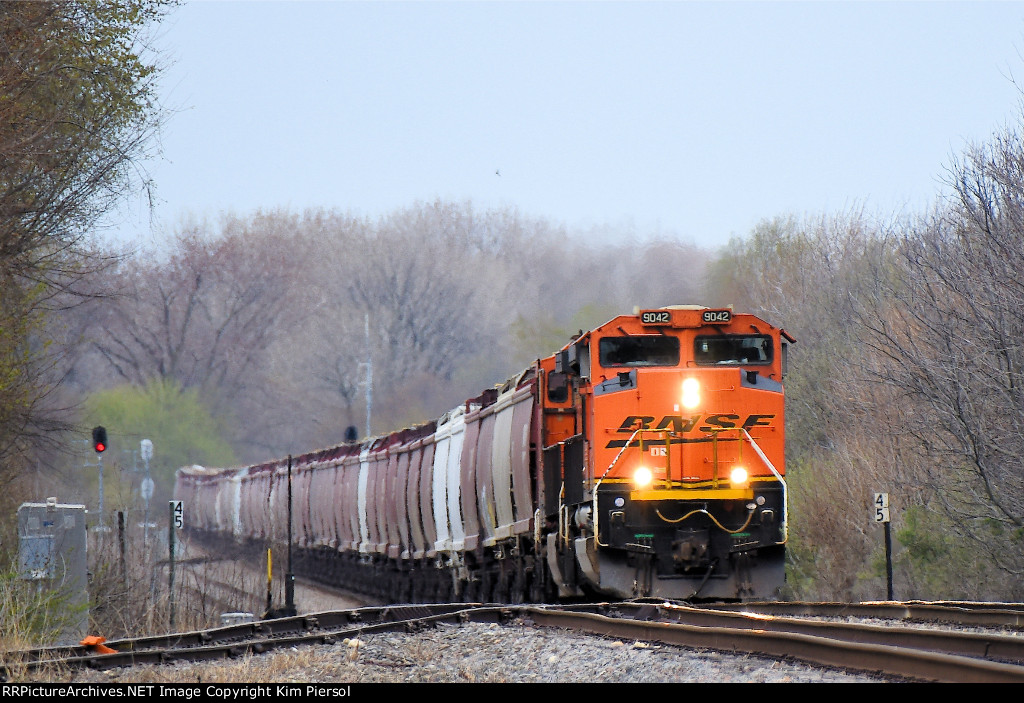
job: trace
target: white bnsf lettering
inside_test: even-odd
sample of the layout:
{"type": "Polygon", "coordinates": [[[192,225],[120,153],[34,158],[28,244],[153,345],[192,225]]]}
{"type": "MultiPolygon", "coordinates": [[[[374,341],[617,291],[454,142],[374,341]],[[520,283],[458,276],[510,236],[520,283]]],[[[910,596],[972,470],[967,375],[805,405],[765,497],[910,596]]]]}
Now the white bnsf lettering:
{"type": "MultiPolygon", "coordinates": [[[[665,435],[656,433],[666,431],[673,437],[693,432],[706,436],[714,430],[743,428],[748,431],[752,428],[773,426],[774,414],[751,414],[743,418],[739,415],[722,413],[706,415],[696,414],[691,416],[667,415],[660,418],[653,416],[627,416],[615,432],[631,435],[639,429],[651,432],[642,438],[643,444],[650,445],[649,450],[652,456],[665,456],[665,435]]],[[[636,445],[642,440],[638,437],[631,441],[625,438],[607,443],[606,448],[622,447],[627,444],[636,445]]],[[[670,440],[673,443],[691,441],[679,438],[670,440]]],[[[692,441],[704,441],[694,438],[692,441]]]]}

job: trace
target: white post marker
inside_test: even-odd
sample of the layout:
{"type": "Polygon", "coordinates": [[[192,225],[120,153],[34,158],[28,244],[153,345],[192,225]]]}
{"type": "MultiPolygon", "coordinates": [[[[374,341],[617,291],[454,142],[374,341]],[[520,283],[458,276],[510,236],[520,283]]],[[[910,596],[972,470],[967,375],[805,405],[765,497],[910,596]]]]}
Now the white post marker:
{"type": "Polygon", "coordinates": [[[169,567],[168,571],[169,583],[169,622],[172,632],[175,626],[175,599],[174,586],[175,564],[175,530],[183,528],[183,502],[179,500],[168,501],[169,509],[168,541],[169,551],[169,567]]]}
{"type": "Polygon", "coordinates": [[[173,500],[169,502],[171,506],[171,512],[173,520],[173,524],[174,528],[179,529],[183,528],[183,502],[179,500],[173,500]]]}
{"type": "Polygon", "coordinates": [[[889,502],[888,493],[874,493],[873,508],[874,514],[873,518],[875,522],[890,523],[889,502]]]}
{"type": "Polygon", "coordinates": [[[876,523],[883,523],[885,544],[887,579],[887,596],[889,601],[893,601],[893,585],[891,547],[891,536],[889,502],[889,498],[888,493],[874,493],[872,509],[873,513],[873,518],[876,523]]]}

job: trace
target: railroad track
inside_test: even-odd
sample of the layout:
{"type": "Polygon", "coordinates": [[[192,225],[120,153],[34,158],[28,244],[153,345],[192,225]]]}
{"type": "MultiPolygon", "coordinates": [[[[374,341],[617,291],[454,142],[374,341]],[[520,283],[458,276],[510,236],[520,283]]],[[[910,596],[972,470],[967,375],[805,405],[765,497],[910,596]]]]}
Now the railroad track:
{"type": "Polygon", "coordinates": [[[49,666],[107,668],[186,661],[216,660],[305,644],[329,644],[375,632],[396,631],[413,632],[442,623],[523,623],[602,636],[737,653],[745,653],[916,680],[962,682],[1024,682],[1024,638],[1004,635],[943,631],[909,627],[892,628],[836,622],[821,622],[756,612],[741,612],[664,603],[627,602],[573,606],[507,606],[460,604],[370,607],[271,620],[163,636],[121,640],[105,643],[116,652],[100,655],[87,646],[51,648],[4,654],[4,660],[26,670],[49,666]]]}
{"type": "Polygon", "coordinates": [[[90,646],[76,645],[3,653],[4,662],[16,662],[15,666],[5,666],[0,672],[8,676],[11,669],[32,670],[49,667],[85,667],[105,669],[146,664],[162,664],[180,661],[206,661],[267,652],[280,648],[311,644],[333,644],[345,638],[373,632],[396,631],[413,631],[442,622],[503,622],[511,616],[502,608],[473,606],[465,604],[407,605],[362,608],[258,621],[197,631],[139,638],[129,638],[105,642],[104,646],[117,651],[110,653],[98,653],[90,646]]]}
{"type": "MultiPolygon", "coordinates": [[[[622,603],[616,604],[576,606],[565,611],[594,617],[584,629],[593,634],[607,634],[679,645],[794,659],[822,665],[932,681],[973,682],[1024,682],[1024,638],[1000,634],[817,621],[769,614],[760,609],[761,604],[746,606],[748,613],[666,603],[622,603]],[[629,623],[626,629],[617,624],[613,632],[604,630],[606,617],[613,617],[616,623],[629,623]]],[[[962,619],[954,619],[955,611],[943,611],[945,621],[961,625],[965,619],[975,625],[973,614],[986,611],[993,614],[997,611],[983,608],[973,611],[961,608],[962,619]]],[[[550,610],[540,623],[553,626],[570,626],[561,622],[559,610],[550,610]]],[[[1000,627],[1023,613],[1016,610],[996,618],[1000,627]]],[[[858,617],[879,617],[879,609],[861,609],[858,617]]],[[[814,614],[831,613],[831,608],[825,607],[814,614]]],[[[800,611],[805,615],[816,610],[808,607],[800,611]]]]}
{"type": "Polygon", "coordinates": [[[895,620],[924,623],[928,622],[945,623],[966,627],[1000,627],[1024,630],[1024,603],[996,603],[953,601],[864,602],[858,603],[824,603],[767,601],[708,605],[699,607],[738,612],[750,612],[769,615],[813,617],[852,617],[864,619],[895,620]]]}

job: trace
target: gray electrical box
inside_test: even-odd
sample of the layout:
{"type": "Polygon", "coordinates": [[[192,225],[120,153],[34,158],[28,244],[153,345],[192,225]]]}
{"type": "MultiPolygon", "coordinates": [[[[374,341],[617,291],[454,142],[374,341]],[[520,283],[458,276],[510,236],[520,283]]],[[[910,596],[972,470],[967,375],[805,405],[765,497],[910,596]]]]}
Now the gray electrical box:
{"type": "Polygon", "coordinates": [[[24,503],[18,509],[19,561],[19,577],[36,583],[40,593],[53,591],[61,612],[53,613],[57,620],[54,625],[59,634],[56,644],[77,644],[88,632],[87,546],[84,505],[58,504],[55,498],[49,498],[46,503],[24,503]]]}

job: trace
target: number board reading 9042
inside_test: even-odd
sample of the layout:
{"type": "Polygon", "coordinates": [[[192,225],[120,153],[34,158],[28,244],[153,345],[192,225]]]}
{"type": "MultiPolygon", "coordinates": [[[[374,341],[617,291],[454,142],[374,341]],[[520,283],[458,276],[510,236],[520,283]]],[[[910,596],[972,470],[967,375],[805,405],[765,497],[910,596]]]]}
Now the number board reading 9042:
{"type": "MultiPolygon", "coordinates": [[[[651,311],[642,311],[640,315],[641,323],[645,325],[672,325],[672,315],[670,311],[666,310],[653,310],[651,311]]],[[[727,324],[731,322],[732,314],[730,310],[726,309],[720,310],[706,310],[701,312],[701,321],[705,324],[727,324]]]]}
{"type": "Polygon", "coordinates": [[[732,312],[726,309],[727,310],[711,310],[703,311],[702,316],[702,321],[705,323],[717,323],[726,324],[731,322],[732,312]]]}
{"type": "Polygon", "coordinates": [[[647,325],[666,325],[671,324],[671,315],[670,311],[664,310],[659,310],[655,311],[643,311],[641,314],[641,323],[647,325]]]}

